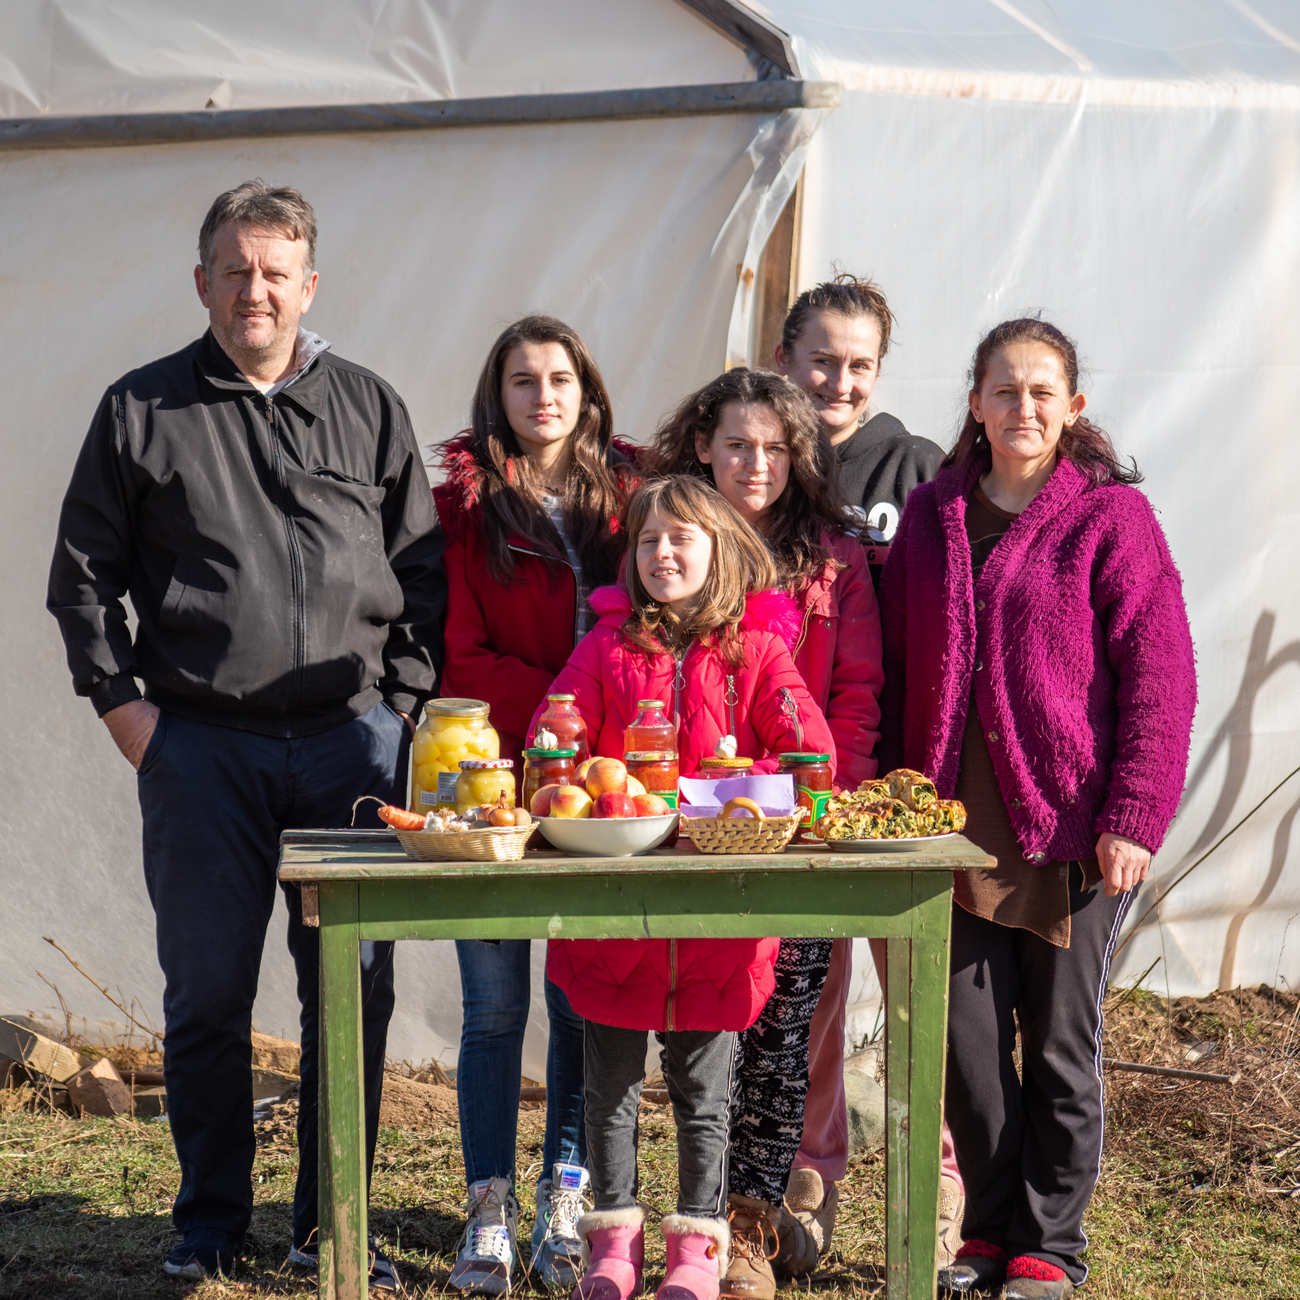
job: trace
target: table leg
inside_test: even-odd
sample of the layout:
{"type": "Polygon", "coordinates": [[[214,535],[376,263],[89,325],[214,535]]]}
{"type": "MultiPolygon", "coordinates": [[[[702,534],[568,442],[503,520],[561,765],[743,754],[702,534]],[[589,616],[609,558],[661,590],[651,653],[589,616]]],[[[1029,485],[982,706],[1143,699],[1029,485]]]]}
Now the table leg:
{"type": "Polygon", "coordinates": [[[943,1086],[946,1050],[946,1020],[948,981],[948,944],[951,916],[951,878],[916,876],[913,880],[913,933],[910,993],[912,1035],[908,1114],[910,1119],[908,1241],[909,1271],[908,1300],[929,1300],[935,1293],[935,1264],[943,1086]]]}
{"type": "Polygon", "coordinates": [[[368,1256],[362,1068],[362,1035],[358,887],[355,882],[320,886],[320,958],[321,962],[319,1144],[321,1215],[319,1294],[329,1300],[364,1300],[368,1293],[368,1256]]]}
{"type": "Polygon", "coordinates": [[[889,938],[886,943],[886,1112],[885,1116],[886,1190],[886,1255],[887,1295],[890,1300],[910,1300],[910,1256],[908,1238],[909,1178],[911,1166],[910,1115],[912,1061],[911,984],[912,944],[909,938],[889,938]]]}

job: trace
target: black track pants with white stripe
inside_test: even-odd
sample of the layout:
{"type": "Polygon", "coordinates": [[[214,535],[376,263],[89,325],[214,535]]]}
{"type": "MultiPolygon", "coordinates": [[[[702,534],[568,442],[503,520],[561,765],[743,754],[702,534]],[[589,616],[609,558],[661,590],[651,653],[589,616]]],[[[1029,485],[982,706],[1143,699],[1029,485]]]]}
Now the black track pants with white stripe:
{"type": "Polygon", "coordinates": [[[1031,1254],[1062,1267],[1077,1286],[1087,1275],[1081,1255],[1088,1242],[1081,1223],[1099,1174],[1104,1112],[1101,1067],[1102,1003],[1115,939],[1135,894],[1107,897],[1101,885],[1084,890],[1081,869],[1071,865],[1071,947],[1062,950],[1032,933],[974,917],[958,905],[953,908],[946,1112],[967,1194],[963,1237],[983,1239],[1005,1248],[1009,1256],[1031,1254]],[[1019,1025],[1024,1075],[1018,1075],[1012,1058],[1019,1025]]]}

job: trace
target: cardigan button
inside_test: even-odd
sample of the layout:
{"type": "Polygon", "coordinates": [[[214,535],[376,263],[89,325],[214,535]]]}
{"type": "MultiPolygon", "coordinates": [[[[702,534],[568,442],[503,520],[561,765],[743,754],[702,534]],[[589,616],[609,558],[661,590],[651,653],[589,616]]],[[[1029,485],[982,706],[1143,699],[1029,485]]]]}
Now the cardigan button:
{"type": "Polygon", "coordinates": [[[986,737],[989,743],[997,743],[999,739],[999,734],[995,731],[989,731],[986,737]]]}
{"type": "Polygon", "coordinates": [[[1040,851],[1035,852],[1032,852],[1027,855],[1027,860],[1036,863],[1042,862],[1046,855],[1040,851]]]}
{"type": "Polygon", "coordinates": [[[975,662],[974,669],[976,671],[983,671],[984,667],[984,663],[982,660],[978,660],[975,662]]]}
{"type": "Polygon", "coordinates": [[[1022,806],[1021,801],[1018,797],[1013,797],[1011,804],[1013,808],[1019,808],[1022,806]]]}
{"type": "Polygon", "coordinates": [[[987,605],[983,599],[978,599],[975,603],[975,608],[979,611],[983,611],[987,605]]]}

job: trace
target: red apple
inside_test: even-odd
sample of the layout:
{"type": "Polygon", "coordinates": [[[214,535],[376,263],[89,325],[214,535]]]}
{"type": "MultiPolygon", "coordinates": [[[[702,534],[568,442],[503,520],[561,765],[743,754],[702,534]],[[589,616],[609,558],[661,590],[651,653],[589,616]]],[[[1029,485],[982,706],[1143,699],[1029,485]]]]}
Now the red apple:
{"type": "Polygon", "coordinates": [[[633,800],[636,810],[635,815],[639,817],[668,815],[673,811],[667,802],[658,795],[645,793],[633,796],[633,800]]]}
{"type": "Polygon", "coordinates": [[[560,783],[550,783],[539,788],[531,798],[528,811],[534,816],[543,817],[548,816],[552,797],[560,787],[560,783]]]}
{"type": "Polygon", "coordinates": [[[558,787],[551,798],[548,815],[552,817],[567,818],[584,818],[592,815],[593,801],[587,792],[580,787],[566,784],[558,787]]]}
{"type": "Polygon", "coordinates": [[[627,793],[628,773],[625,765],[620,759],[597,757],[590,762],[585,775],[585,785],[588,792],[595,798],[605,793],[627,793]]]}
{"type": "Polygon", "coordinates": [[[637,816],[636,803],[632,797],[623,792],[607,791],[597,796],[590,815],[596,818],[632,818],[637,816]]]}

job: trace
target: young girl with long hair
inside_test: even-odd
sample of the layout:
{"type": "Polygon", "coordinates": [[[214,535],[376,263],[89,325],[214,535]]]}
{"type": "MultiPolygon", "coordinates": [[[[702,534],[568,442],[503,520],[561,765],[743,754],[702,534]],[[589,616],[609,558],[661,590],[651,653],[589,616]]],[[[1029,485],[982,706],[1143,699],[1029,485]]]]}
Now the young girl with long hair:
{"type": "MultiPolygon", "coordinates": [[[[649,473],[686,473],[711,483],[763,539],[781,588],[793,597],[801,620],[793,658],[834,737],[837,783],[850,788],[874,773],[882,679],[880,621],[864,548],[847,530],[832,451],[808,397],[796,385],[775,373],[738,368],[724,373],[685,399],[660,429],[645,462],[649,473]]],[[[803,1122],[810,1028],[833,950],[830,939],[786,939],[781,942],[775,990],[755,1025],[741,1035],[732,1129],[730,1180],[732,1227],[731,1265],[724,1289],[729,1296],[770,1297],[776,1288],[773,1267],[786,1276],[810,1272],[826,1239],[813,1215],[798,1219],[782,1208],[803,1122]],[[773,1260],[768,1245],[775,1236],[781,1245],[773,1260]]],[[[790,1198],[795,1210],[818,1210],[827,1198],[818,1178],[816,1186],[790,1198]]]]}
{"type": "MultiPolygon", "coordinates": [[[[572,1300],[625,1300],[640,1288],[644,1217],[637,1203],[636,1120],[649,1030],[664,1038],[664,1070],[678,1128],[678,1212],[663,1219],[669,1272],[658,1294],[665,1300],[716,1300],[727,1265],[726,1185],[729,1101],[735,1034],[753,1023],[772,988],[777,940],[660,940],[554,941],[548,953],[548,972],[585,1019],[588,1147],[595,1210],[579,1223],[592,1261],[572,1300]]],[[[593,753],[617,755],[640,698],[662,698],[677,721],[680,770],[691,776],[728,731],[761,773],[773,771],[780,751],[808,746],[831,751],[831,733],[789,655],[799,627],[798,608],[786,594],[767,590],[777,577],[766,547],[722,497],[696,477],[678,476],[649,482],[634,494],[626,512],[629,552],[624,585],[593,592],[598,625],[580,644],[552,688],[572,693],[589,729],[593,753]]]]}
{"type": "MultiPolygon", "coordinates": [[[[614,579],[623,546],[617,522],[632,476],[630,450],[615,442],[609,396],[592,356],[574,329],[551,317],[529,315],[503,330],[488,354],[474,394],[471,427],[446,444],[441,458],[447,477],[433,492],[446,544],[448,598],[442,695],[486,700],[505,756],[519,756],[534,707],[595,618],[586,599],[591,588],[614,579]]],[[[469,1196],[467,1229],[449,1284],[464,1293],[498,1294],[509,1288],[515,1265],[515,1149],[523,1041],[530,1001],[530,943],[456,941],[464,1004],[457,1091],[469,1196]]],[[[547,1120],[532,1249],[532,1274],[544,1286],[571,1286],[580,1262],[576,1225],[587,1183],[583,1118],[582,1025],[560,990],[548,982],[547,1120]]]]}

